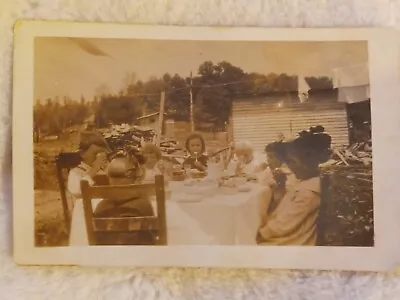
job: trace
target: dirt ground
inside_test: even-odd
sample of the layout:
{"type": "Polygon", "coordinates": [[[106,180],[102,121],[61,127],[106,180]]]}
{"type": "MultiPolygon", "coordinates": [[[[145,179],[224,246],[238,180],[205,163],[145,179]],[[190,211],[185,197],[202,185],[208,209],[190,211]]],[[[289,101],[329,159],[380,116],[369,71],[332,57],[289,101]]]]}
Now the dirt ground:
{"type": "Polygon", "coordinates": [[[35,192],[35,242],[36,246],[64,246],[68,245],[68,231],[65,224],[59,191],[37,190],[35,192]]]}

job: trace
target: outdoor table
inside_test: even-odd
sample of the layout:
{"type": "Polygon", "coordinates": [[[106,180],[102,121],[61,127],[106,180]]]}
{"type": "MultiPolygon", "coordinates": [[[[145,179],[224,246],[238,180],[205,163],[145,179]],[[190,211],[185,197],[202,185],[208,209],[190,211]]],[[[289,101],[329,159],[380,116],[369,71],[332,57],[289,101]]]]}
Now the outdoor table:
{"type": "MultiPolygon", "coordinates": [[[[186,186],[184,182],[169,182],[167,189],[166,209],[168,245],[256,245],[255,238],[259,222],[258,213],[258,203],[260,198],[266,190],[264,186],[254,183],[247,183],[251,190],[247,192],[239,192],[229,188],[215,185],[205,186],[186,186]]],[[[88,245],[86,232],[82,200],[77,198],[74,206],[71,225],[70,246],[88,245]]],[[[101,200],[93,199],[94,209],[101,200]]],[[[156,204],[154,196],[150,199],[155,209],[156,204]]]]}

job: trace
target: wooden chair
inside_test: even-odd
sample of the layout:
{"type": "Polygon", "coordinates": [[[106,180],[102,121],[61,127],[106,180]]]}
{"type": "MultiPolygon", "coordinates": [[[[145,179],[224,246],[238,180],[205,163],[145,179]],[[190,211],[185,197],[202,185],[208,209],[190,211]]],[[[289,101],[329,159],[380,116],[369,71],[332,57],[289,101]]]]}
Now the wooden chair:
{"type": "Polygon", "coordinates": [[[329,201],[330,197],[329,191],[330,183],[330,175],[326,174],[322,175],[321,176],[321,200],[319,210],[319,214],[317,220],[316,229],[317,227],[317,243],[316,241],[317,246],[325,246],[326,244],[326,240],[325,236],[327,227],[326,207],[329,201]]]}
{"type": "Polygon", "coordinates": [[[158,174],[155,179],[155,183],[143,184],[122,185],[118,186],[90,186],[88,182],[83,180],[81,182],[81,186],[86,227],[89,245],[97,245],[101,244],[99,237],[103,234],[110,236],[114,235],[116,238],[120,233],[133,235],[145,232],[153,234],[154,238],[153,244],[158,245],[167,245],[166,213],[165,202],[164,177],[158,174]],[[112,199],[116,195],[135,191],[148,193],[151,189],[155,190],[157,209],[157,216],[113,217],[95,217],[93,209],[92,200],[96,198],[105,199],[112,199]]]}
{"type": "Polygon", "coordinates": [[[71,213],[70,206],[68,202],[66,190],[66,182],[68,175],[69,171],[73,168],[79,165],[81,161],[80,152],[62,152],[57,155],[55,160],[57,176],[62,204],[65,223],[68,230],[70,229],[71,213]]]}

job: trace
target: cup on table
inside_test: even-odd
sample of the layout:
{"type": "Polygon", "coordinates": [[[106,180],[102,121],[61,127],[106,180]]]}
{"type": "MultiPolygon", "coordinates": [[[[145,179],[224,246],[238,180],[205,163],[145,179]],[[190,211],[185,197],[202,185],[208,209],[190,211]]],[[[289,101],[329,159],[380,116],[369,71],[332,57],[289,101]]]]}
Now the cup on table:
{"type": "Polygon", "coordinates": [[[239,177],[235,178],[235,185],[237,186],[241,186],[247,183],[247,179],[244,177],[239,177]]]}
{"type": "Polygon", "coordinates": [[[186,177],[189,178],[191,177],[191,165],[189,164],[185,164],[183,165],[186,177]]]}
{"type": "Polygon", "coordinates": [[[208,165],[208,177],[213,179],[217,179],[221,177],[223,172],[223,169],[221,164],[220,163],[210,162],[208,165]]]}

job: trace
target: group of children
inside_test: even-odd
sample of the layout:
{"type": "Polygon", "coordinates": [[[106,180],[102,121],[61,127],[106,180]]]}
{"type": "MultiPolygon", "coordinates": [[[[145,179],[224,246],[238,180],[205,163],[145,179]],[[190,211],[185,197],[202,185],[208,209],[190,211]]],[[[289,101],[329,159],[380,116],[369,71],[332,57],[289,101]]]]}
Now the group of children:
{"type": "MultiPolygon", "coordinates": [[[[266,187],[260,200],[258,209],[260,218],[259,228],[256,237],[257,243],[261,245],[316,245],[317,235],[317,230],[316,226],[321,198],[321,185],[319,173],[319,165],[327,161],[331,156],[331,136],[327,134],[322,126],[316,126],[299,133],[295,139],[286,141],[282,138],[275,142],[267,145],[265,149],[266,159],[257,158],[249,142],[239,142],[232,146],[228,155],[222,158],[222,164],[224,169],[231,173],[256,181],[266,187]]],[[[186,145],[190,157],[186,161],[199,170],[205,170],[207,166],[207,160],[211,158],[204,154],[205,150],[205,142],[201,135],[194,134],[188,137],[186,145]]]]}
{"type": "MultiPolygon", "coordinates": [[[[220,156],[220,164],[222,168],[236,174],[258,182],[266,187],[265,192],[260,200],[259,206],[260,226],[255,238],[259,244],[280,245],[314,245],[316,241],[316,222],[320,200],[320,189],[319,164],[329,159],[331,138],[321,125],[300,133],[296,139],[289,141],[282,140],[267,145],[265,149],[266,159],[260,160],[254,154],[251,144],[247,142],[239,142],[230,148],[227,156],[220,156]]],[[[107,146],[101,138],[95,136],[90,139],[81,140],[80,148],[82,160],[80,165],[70,171],[68,181],[68,189],[75,197],[80,197],[80,181],[85,178],[90,184],[94,184],[95,175],[103,170],[113,184],[148,182],[153,181],[156,174],[163,174],[168,178],[168,171],[163,162],[160,148],[151,143],[144,144],[141,150],[141,158],[134,156],[117,156],[108,163],[107,156],[107,146]]],[[[100,203],[94,213],[102,216],[125,215],[148,215],[153,213],[149,202],[138,201],[136,196],[128,199],[108,199],[100,203]]],[[[206,144],[204,139],[200,134],[194,133],[188,137],[185,144],[187,155],[182,165],[205,172],[213,156],[206,155],[206,144]]]]}

